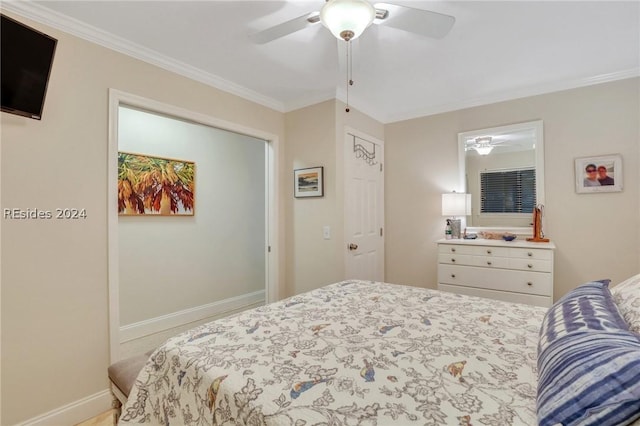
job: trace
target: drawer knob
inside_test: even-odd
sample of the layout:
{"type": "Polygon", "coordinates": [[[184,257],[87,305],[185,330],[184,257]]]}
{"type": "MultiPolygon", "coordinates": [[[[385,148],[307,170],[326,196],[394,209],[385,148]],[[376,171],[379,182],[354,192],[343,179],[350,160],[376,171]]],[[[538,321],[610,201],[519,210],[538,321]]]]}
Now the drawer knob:
{"type": "Polygon", "coordinates": [[[534,284],[531,282],[527,282],[528,287],[529,286],[532,286],[534,284]]]}
{"type": "Polygon", "coordinates": [[[455,263],[456,261],[455,257],[454,259],[453,257],[451,260],[452,263],[455,263]]]}
{"type": "Polygon", "coordinates": [[[487,250],[487,254],[491,254],[493,252],[491,250],[487,250]]]}
{"type": "Polygon", "coordinates": [[[491,261],[487,261],[487,265],[492,265],[492,262],[491,261]]]}
{"type": "Polygon", "coordinates": [[[527,267],[529,268],[533,268],[533,265],[532,264],[528,264],[527,267]]]}
{"type": "Polygon", "coordinates": [[[455,274],[451,274],[451,278],[455,278],[457,276],[455,274]]]}
{"type": "Polygon", "coordinates": [[[455,252],[457,250],[455,248],[451,248],[451,252],[455,252]]]}
{"type": "Polygon", "coordinates": [[[531,256],[532,258],[533,254],[532,252],[528,252],[527,254],[530,258],[531,256]]]}

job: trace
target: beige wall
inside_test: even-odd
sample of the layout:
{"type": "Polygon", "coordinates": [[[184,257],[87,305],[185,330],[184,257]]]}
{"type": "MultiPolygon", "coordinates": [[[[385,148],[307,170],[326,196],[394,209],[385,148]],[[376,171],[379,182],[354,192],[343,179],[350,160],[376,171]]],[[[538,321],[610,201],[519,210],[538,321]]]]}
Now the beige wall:
{"type": "Polygon", "coordinates": [[[287,225],[287,296],[314,289],[344,279],[344,235],[343,222],[344,212],[342,175],[344,142],[344,132],[346,127],[354,129],[379,139],[384,140],[384,125],[352,108],[349,113],[345,113],[345,106],[342,102],[332,100],[287,113],[285,117],[287,139],[290,143],[287,148],[285,159],[285,189],[282,195],[285,199],[290,219],[287,225]],[[325,191],[322,198],[293,198],[293,169],[323,166],[325,191]],[[323,226],[330,226],[332,239],[324,240],[322,230],[323,226]]]}
{"type": "Polygon", "coordinates": [[[285,114],[285,131],[290,141],[295,141],[285,154],[285,190],[281,195],[285,200],[287,211],[291,213],[286,232],[287,284],[287,296],[310,290],[332,282],[338,281],[342,273],[335,265],[339,265],[338,252],[338,241],[334,232],[340,224],[336,221],[335,212],[337,199],[336,188],[335,132],[334,101],[328,101],[285,114]],[[293,198],[294,188],[293,170],[318,166],[324,166],[324,197],[310,198],[293,198]],[[322,228],[329,225],[333,231],[331,240],[323,240],[322,228]]]}
{"type": "MultiPolygon", "coordinates": [[[[37,121],[2,113],[1,208],[36,208],[46,210],[69,207],[86,208],[88,219],[75,221],[39,220],[2,220],[1,310],[2,342],[2,424],[7,425],[28,419],[107,389],[106,368],[109,362],[107,259],[107,184],[108,88],[114,88],[276,135],[284,146],[284,115],[280,113],[31,21],[19,17],[24,22],[59,39],[42,121],[37,121]]],[[[279,216],[280,230],[284,229],[285,214],[279,216]]],[[[281,255],[281,270],[285,258],[281,255]]]]}
{"type": "Polygon", "coordinates": [[[478,107],[390,124],[385,127],[386,149],[385,213],[387,230],[386,247],[386,279],[391,282],[435,288],[437,284],[435,241],[443,236],[444,221],[440,214],[440,193],[458,187],[457,133],[467,131],[540,119],[544,122],[546,225],[545,233],[557,244],[555,263],[555,298],[559,297],[575,286],[592,279],[610,278],[615,282],[640,272],[640,253],[639,156],[640,137],[639,78],[631,79],[478,107]],[[624,189],[621,193],[575,194],[574,161],[575,157],[615,154],[623,155],[624,189]]]}

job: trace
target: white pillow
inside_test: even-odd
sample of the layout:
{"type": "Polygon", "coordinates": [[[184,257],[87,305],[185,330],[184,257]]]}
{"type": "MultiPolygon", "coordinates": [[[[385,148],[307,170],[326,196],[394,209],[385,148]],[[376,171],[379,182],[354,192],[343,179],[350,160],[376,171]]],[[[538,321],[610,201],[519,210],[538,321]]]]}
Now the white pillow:
{"type": "Polygon", "coordinates": [[[640,334],[640,273],[618,284],[610,289],[614,300],[621,314],[629,325],[630,330],[640,334]]]}

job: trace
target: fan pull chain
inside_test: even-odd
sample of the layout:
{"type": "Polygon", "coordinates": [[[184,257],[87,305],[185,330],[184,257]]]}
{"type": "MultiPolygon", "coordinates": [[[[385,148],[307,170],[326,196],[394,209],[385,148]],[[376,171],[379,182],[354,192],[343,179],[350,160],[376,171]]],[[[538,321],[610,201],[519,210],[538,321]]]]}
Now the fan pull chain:
{"type": "Polygon", "coordinates": [[[351,52],[352,45],[350,39],[347,43],[346,55],[347,55],[346,61],[347,63],[347,76],[346,99],[346,106],[345,110],[347,113],[350,111],[349,102],[349,86],[353,86],[352,71],[353,73],[352,60],[352,50],[351,52]]]}

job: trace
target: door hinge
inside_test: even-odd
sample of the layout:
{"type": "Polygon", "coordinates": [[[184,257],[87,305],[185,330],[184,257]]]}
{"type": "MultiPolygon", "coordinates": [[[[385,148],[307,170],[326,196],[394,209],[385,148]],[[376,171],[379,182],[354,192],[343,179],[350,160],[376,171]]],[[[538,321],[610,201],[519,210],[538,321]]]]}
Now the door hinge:
{"type": "Polygon", "coordinates": [[[269,244],[268,249],[269,254],[271,251],[271,247],[269,244]]]}
{"type": "Polygon", "coordinates": [[[382,238],[383,234],[383,229],[381,226],[380,231],[380,235],[382,238]]]}
{"type": "Polygon", "coordinates": [[[380,172],[384,171],[383,170],[383,165],[384,164],[380,163],[380,172]]]}

